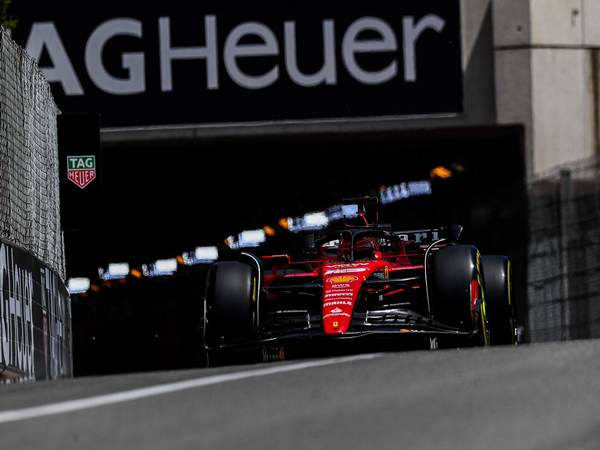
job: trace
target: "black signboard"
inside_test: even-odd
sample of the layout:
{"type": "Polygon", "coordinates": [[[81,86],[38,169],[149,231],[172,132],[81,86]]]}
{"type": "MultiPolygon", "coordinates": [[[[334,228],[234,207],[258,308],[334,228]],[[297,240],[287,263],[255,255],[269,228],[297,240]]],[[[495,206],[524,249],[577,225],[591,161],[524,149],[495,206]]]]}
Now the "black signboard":
{"type": "Polygon", "coordinates": [[[319,0],[286,1],[277,0],[148,2],[136,0],[124,1],[29,0],[15,3],[12,14],[20,20],[13,36],[39,63],[51,85],[59,108],[66,113],[100,112],[105,127],[300,120],[386,116],[459,115],[463,109],[460,12],[460,0],[347,1],[319,0]]]}
{"type": "Polygon", "coordinates": [[[61,278],[25,249],[0,238],[0,379],[18,377],[28,380],[38,380],[59,378],[72,376],[71,333],[71,306],[69,294],[61,278]]]}
{"type": "Polygon", "coordinates": [[[58,138],[61,210],[61,223],[63,231],[90,230],[97,230],[101,228],[102,218],[102,166],[100,140],[100,124],[98,114],[60,114],[58,118],[58,138]]]}

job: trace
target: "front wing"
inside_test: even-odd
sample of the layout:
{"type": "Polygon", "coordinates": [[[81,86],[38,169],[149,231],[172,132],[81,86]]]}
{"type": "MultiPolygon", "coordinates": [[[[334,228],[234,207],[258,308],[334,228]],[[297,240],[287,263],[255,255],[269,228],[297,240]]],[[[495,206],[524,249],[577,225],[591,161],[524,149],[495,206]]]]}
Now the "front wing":
{"type": "Polygon", "coordinates": [[[438,322],[412,311],[392,309],[361,312],[354,312],[349,330],[342,334],[326,334],[323,330],[321,315],[304,311],[284,311],[270,314],[262,323],[260,328],[248,335],[222,344],[218,348],[207,350],[240,350],[252,348],[279,346],[296,343],[354,340],[381,338],[388,338],[404,339],[412,337],[429,337],[433,338],[448,337],[471,337],[476,331],[476,324],[470,332],[461,331],[438,322]]]}

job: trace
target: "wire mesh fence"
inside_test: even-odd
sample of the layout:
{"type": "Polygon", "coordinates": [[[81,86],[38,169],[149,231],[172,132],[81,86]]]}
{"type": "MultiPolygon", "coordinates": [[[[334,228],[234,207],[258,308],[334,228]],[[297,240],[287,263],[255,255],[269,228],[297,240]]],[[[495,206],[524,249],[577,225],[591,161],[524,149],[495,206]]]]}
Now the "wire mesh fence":
{"type": "Polygon", "coordinates": [[[34,60],[2,30],[0,36],[0,236],[21,246],[29,251],[65,278],[64,241],[60,225],[59,170],[56,117],[59,113],[48,84],[34,60]]]}
{"type": "Polygon", "coordinates": [[[528,314],[527,333],[530,342],[593,338],[600,337],[600,157],[566,166],[530,181],[528,187],[530,230],[527,305],[528,314]]]}

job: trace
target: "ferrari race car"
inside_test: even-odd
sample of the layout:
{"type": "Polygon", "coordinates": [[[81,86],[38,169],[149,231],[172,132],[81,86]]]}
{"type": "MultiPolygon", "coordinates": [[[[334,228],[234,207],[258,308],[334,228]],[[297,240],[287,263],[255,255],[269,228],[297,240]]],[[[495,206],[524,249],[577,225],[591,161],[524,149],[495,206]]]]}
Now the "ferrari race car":
{"type": "Polygon", "coordinates": [[[457,244],[463,228],[457,225],[426,230],[394,231],[389,224],[367,223],[365,205],[378,202],[376,197],[345,199],[343,205],[356,205],[356,217],[350,218],[354,224],[345,219],[345,226],[305,237],[305,261],[292,262],[287,254],[259,257],[243,252],[238,260],[213,263],[208,275],[203,318],[203,345],[208,355],[243,349],[275,349],[278,355],[287,344],[361,340],[372,338],[413,339],[429,348],[437,348],[438,344],[456,347],[515,343],[510,261],[503,255],[482,256],[475,246],[457,244]]]}

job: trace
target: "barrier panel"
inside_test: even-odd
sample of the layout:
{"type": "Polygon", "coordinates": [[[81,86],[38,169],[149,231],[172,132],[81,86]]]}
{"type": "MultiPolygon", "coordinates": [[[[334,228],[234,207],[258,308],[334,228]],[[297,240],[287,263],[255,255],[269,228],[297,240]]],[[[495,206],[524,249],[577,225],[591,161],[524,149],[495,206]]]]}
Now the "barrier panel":
{"type": "Polygon", "coordinates": [[[69,294],[61,278],[30,252],[4,240],[0,240],[0,379],[10,379],[35,380],[67,377],[72,375],[71,336],[71,310],[69,294]]]}
{"type": "Polygon", "coordinates": [[[59,112],[47,82],[33,59],[0,29],[0,145],[0,381],[53,379],[72,375],[70,298],[63,281],[65,274],[64,241],[60,226],[59,169],[57,142],[57,116],[59,112]]]}

